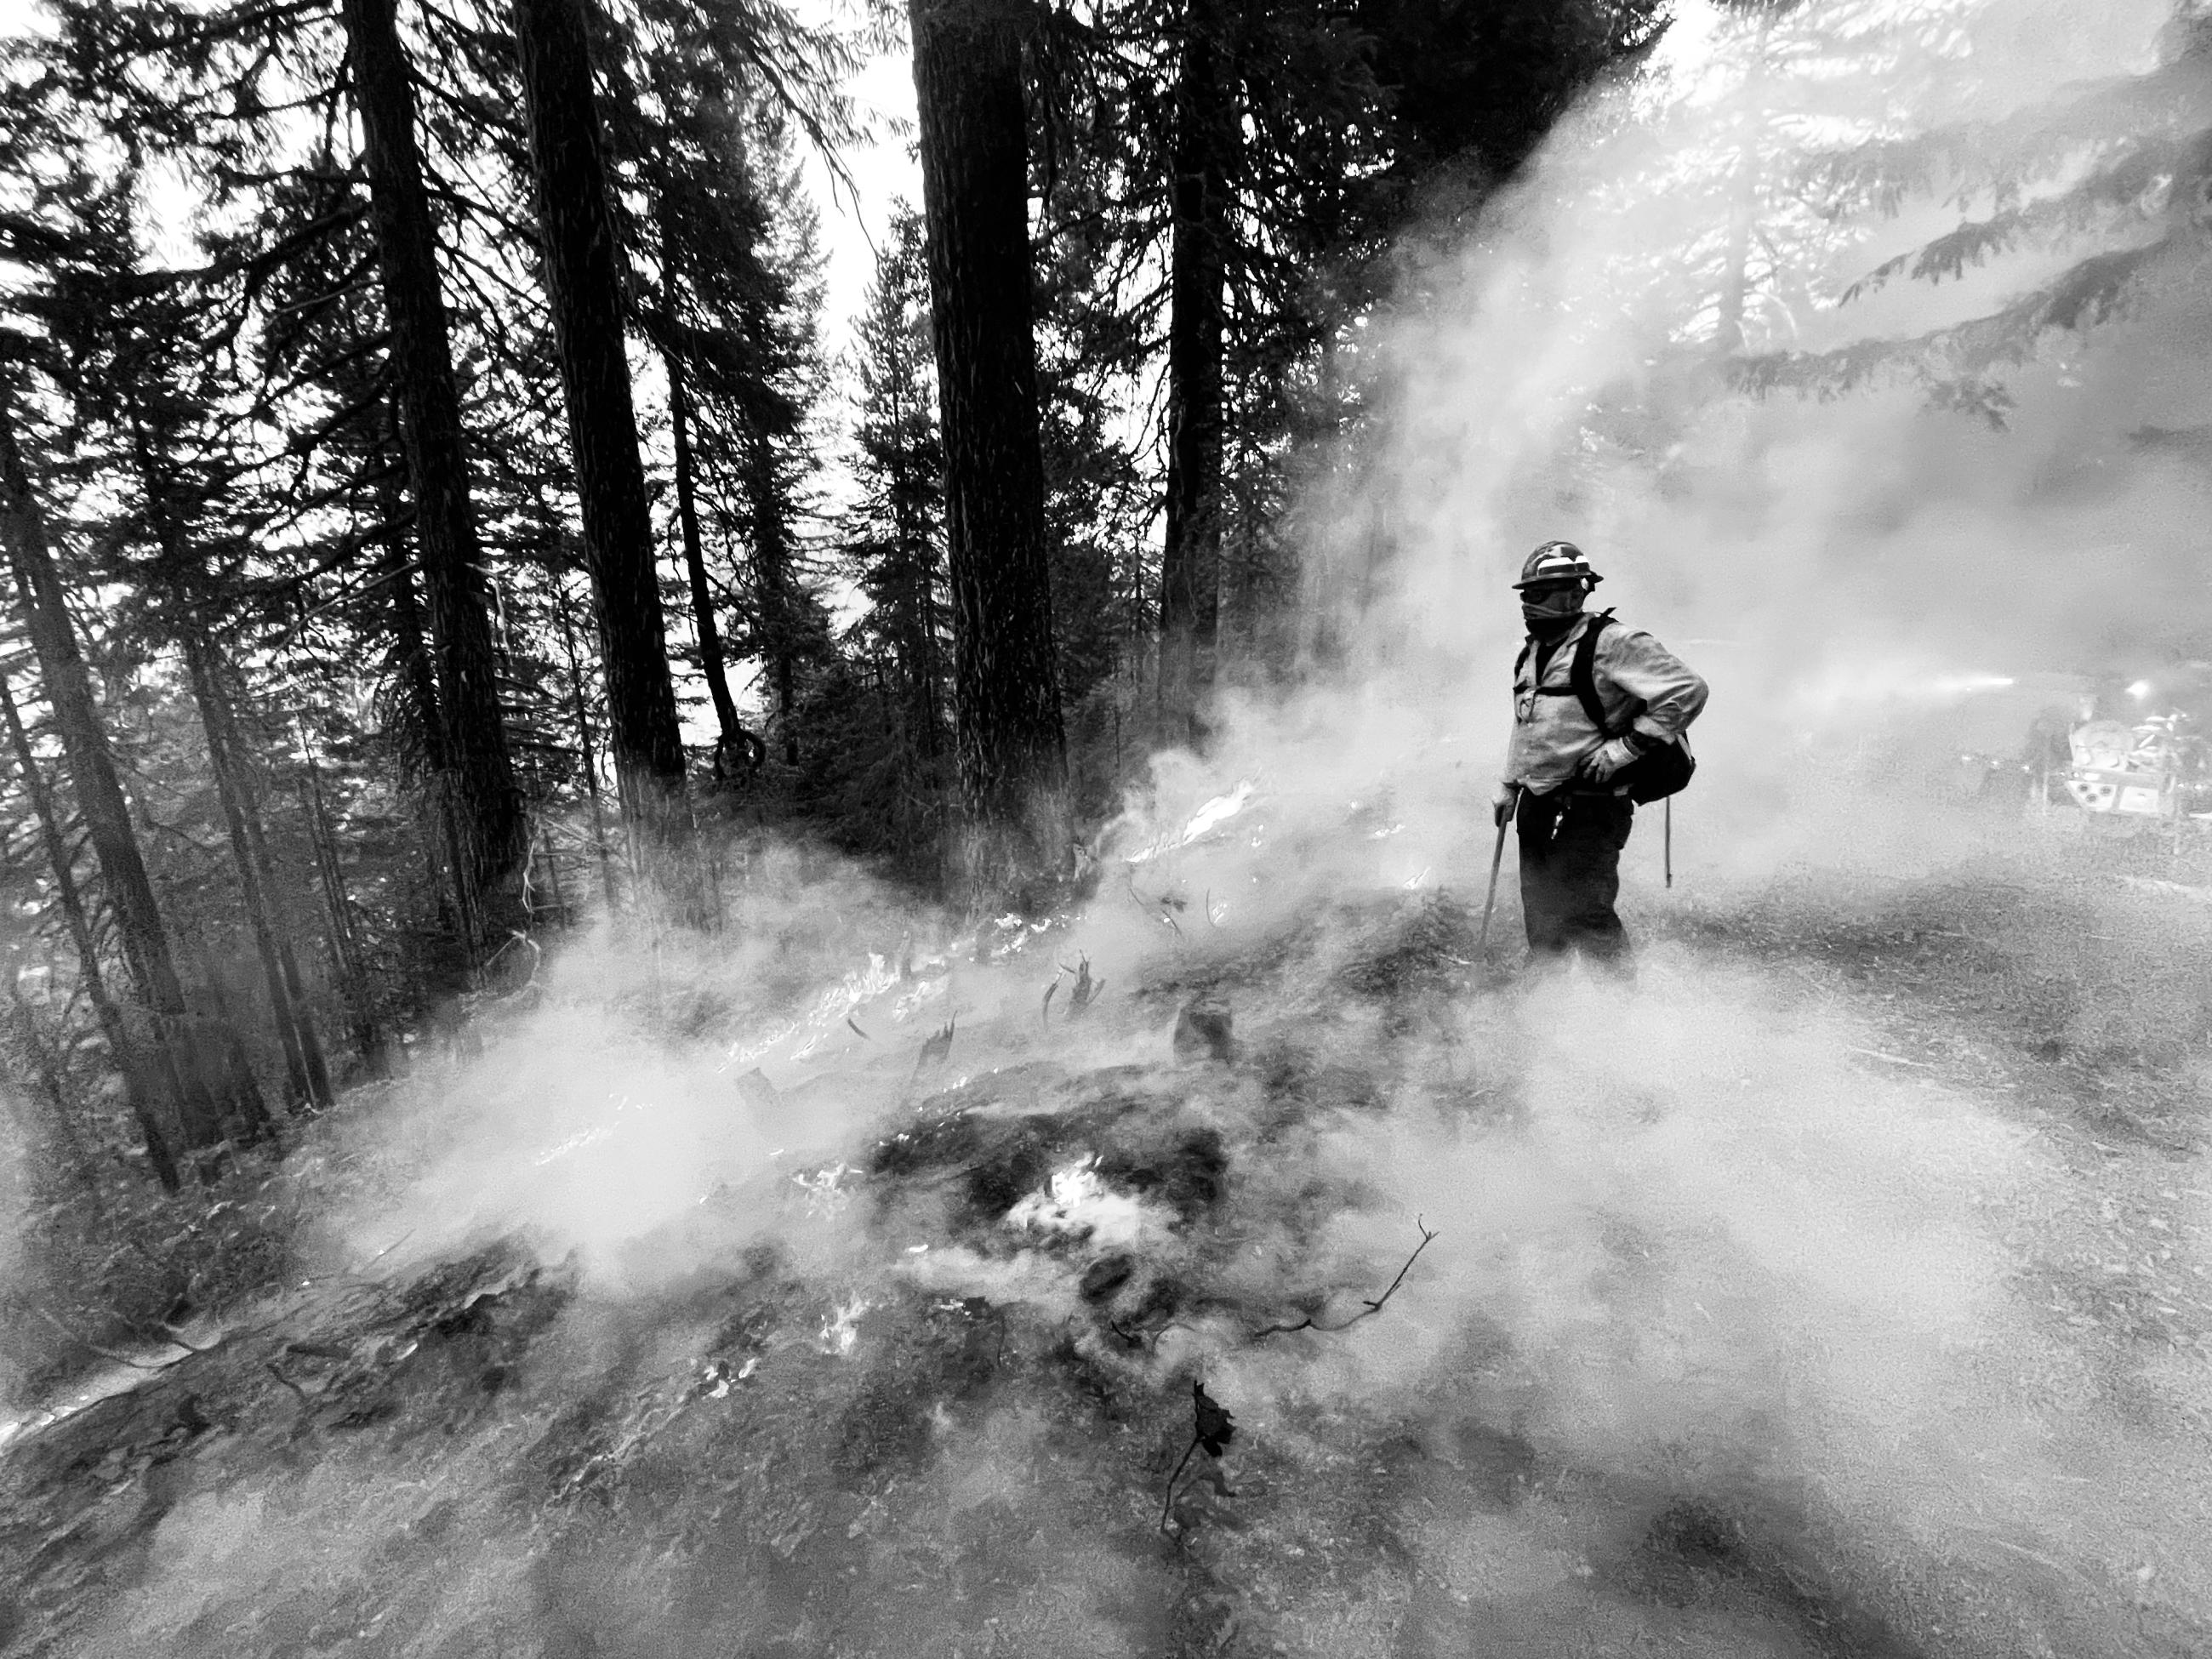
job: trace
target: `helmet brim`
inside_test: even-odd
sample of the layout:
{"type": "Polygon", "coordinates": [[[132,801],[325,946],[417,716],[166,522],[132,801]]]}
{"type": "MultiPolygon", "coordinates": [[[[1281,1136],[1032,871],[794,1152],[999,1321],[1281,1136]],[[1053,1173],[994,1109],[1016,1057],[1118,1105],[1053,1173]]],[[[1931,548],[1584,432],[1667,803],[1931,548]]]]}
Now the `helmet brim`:
{"type": "Polygon", "coordinates": [[[1604,579],[1593,571],[1583,570],[1577,572],[1555,573],[1516,581],[1512,586],[1513,591],[1522,591],[1531,587],[1553,586],[1571,579],[1579,579],[1593,588],[1604,579]]]}

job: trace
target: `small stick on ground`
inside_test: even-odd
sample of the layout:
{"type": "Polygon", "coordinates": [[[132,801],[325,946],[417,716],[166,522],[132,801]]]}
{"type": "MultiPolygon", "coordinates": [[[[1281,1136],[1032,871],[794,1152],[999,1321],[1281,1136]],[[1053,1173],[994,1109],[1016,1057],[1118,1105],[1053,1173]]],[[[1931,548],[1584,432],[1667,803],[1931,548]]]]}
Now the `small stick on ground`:
{"type": "Polygon", "coordinates": [[[1158,1530],[1165,1531],[1171,1510],[1172,1500],[1176,1484],[1191,1455],[1197,1450],[1200,1443],[1199,1438],[1194,1435],[1170,1474],[1163,1504],[1163,1511],[1158,1525],[1158,1530]]]}
{"type": "Polygon", "coordinates": [[[1322,1325],[1310,1316],[1295,1324],[1273,1324],[1254,1334],[1250,1340],[1256,1341],[1275,1334],[1290,1334],[1310,1329],[1326,1334],[1343,1331],[1359,1321],[1380,1312],[1402,1283],[1419,1256],[1439,1234],[1437,1231],[1428,1229],[1417,1215],[1417,1227],[1422,1237],[1388,1287],[1379,1297],[1364,1300],[1362,1310],[1338,1325],[1322,1325]]]}
{"type": "Polygon", "coordinates": [[[183,1351],[177,1358],[156,1363],[145,1362],[112,1350],[81,1334],[30,1297],[18,1296],[22,1304],[67,1340],[98,1357],[132,1369],[149,1372],[159,1372],[171,1368],[192,1353],[205,1352],[180,1343],[174,1345],[183,1351]]]}

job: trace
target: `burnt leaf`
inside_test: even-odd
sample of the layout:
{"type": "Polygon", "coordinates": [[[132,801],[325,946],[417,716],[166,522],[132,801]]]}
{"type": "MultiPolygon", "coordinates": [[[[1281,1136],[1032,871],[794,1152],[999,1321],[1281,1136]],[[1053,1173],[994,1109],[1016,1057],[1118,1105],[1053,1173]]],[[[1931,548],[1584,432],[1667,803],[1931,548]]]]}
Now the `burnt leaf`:
{"type": "Polygon", "coordinates": [[[915,1075],[933,1066],[942,1065],[948,1059],[955,1032],[957,1017],[923,1042],[918,1057],[915,1075]]]}
{"type": "Polygon", "coordinates": [[[1194,1438],[1212,1456],[1219,1457],[1235,1433],[1232,1414],[1208,1395],[1200,1382],[1194,1381],[1194,1438]]]}

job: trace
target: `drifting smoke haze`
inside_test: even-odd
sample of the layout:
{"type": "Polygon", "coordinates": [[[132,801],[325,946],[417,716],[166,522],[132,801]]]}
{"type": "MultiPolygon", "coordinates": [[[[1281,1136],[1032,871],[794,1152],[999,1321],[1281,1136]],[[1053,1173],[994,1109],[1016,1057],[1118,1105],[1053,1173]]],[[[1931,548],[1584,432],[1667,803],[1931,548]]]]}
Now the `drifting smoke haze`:
{"type": "MultiPolygon", "coordinates": [[[[2205,285],[2154,287],[2089,346],[2067,339],[2014,375],[2007,430],[1929,408],[1922,389],[1881,384],[1831,400],[1733,396],[1676,349],[1708,300],[1693,271],[1725,227],[1680,185],[1753,121],[1784,170],[1838,143],[2039,106],[2074,82],[2148,65],[2167,5],[1869,9],[1858,126],[1790,73],[1748,74],[1749,23],[1691,12],[1645,84],[1580,112],[1466,246],[1409,250],[1407,307],[1368,326],[1376,428],[1309,503],[1317,580],[1360,574],[1369,608],[1342,623],[1343,671],[1288,697],[1231,696],[1208,760],[1169,755],[1098,848],[1105,872],[1086,911],[1042,928],[909,914],[852,870],[785,863],[753,880],[733,945],[607,938],[552,960],[476,1056],[361,1116],[338,1152],[385,1172],[331,1247],[390,1273],[515,1234],[581,1285],[538,1376],[604,1364],[625,1313],[766,1250],[795,1281],[823,1364],[866,1358],[872,1312],[908,1295],[985,1297],[1047,1329],[1078,1320],[1085,1273],[1113,1246],[1213,1291],[1134,1354],[1080,1334],[1087,1362],[1160,1385],[1194,1374],[1237,1413],[1243,1445],[1314,1453],[1349,1419],[1392,1425],[1441,1456],[1510,1438],[1563,1493],[1712,1494],[1816,1540],[1827,1571],[1926,1652],[2165,1651],[2068,1609],[2129,1595],[2200,1618],[2212,1613],[2202,1433],[2212,1399],[2201,1357],[2112,1378],[2050,1340],[2027,1297],[2023,1253],[2085,1231],[2061,1157],[2021,1121],[1929,1075],[1867,1064],[1884,1040],[1858,1017],[1668,941],[1651,945],[1632,997],[1576,979],[1458,1001],[1413,1031],[1384,1030],[1338,990],[1356,931],[1340,904],[1480,893],[1518,620],[1504,586],[1528,546],[1570,536],[1607,576],[1600,599],[1675,647],[1713,683],[1670,901],[1656,893],[1649,825],[1629,853],[1630,920],[1799,872],[1941,865],[1980,836],[1902,791],[1868,797],[1835,757],[1951,676],[2084,669],[2203,636],[2203,478],[2130,447],[2130,430],[2207,422],[2205,285]],[[1181,1093],[1183,1120],[1225,1147],[1236,1247],[1203,1255],[1162,1200],[1106,1191],[1071,1154],[1031,1186],[994,1248],[956,1237],[932,1200],[883,1200],[856,1168],[927,1092],[1028,1066],[1039,1079],[1116,1066],[1181,1093]],[[1170,1067],[1175,996],[1131,997],[1140,986],[1188,984],[1273,939],[1293,939],[1235,1012],[1241,1041],[1364,1074],[1372,1099],[1285,1124],[1247,1071],[1170,1067]],[[1252,1306],[1356,1313],[1411,1251],[1417,1216],[1439,1235],[1385,1311],[1338,1334],[1250,1339],[1252,1306]],[[1109,990],[1079,1024],[1039,1017],[1054,973],[1086,958],[1109,990]],[[1938,40],[1934,58],[1884,59],[1886,29],[1938,40]],[[953,1021],[945,1070],[922,1074],[919,1043],[953,1021]]],[[[177,1508],[94,1651],[178,1642],[218,1586],[276,1597],[317,1550],[373,1564],[416,1510],[367,1463],[284,1474],[177,1508]]],[[[1498,1651],[1612,1650],[1631,1633],[1585,1596],[1596,1534],[1503,1504],[1447,1504],[1379,1485],[1401,1577],[1493,1608],[1498,1651]]],[[[975,1423],[937,1422],[914,1486],[949,1515],[1012,1512],[1011,1536],[1048,1538],[1088,1610],[1030,1628],[1030,1651],[1146,1651],[1125,1607],[1158,1588],[1064,1527],[1038,1407],[1006,1401],[975,1423]]],[[[1748,322],[1755,340],[1804,350],[1938,327],[2037,274],[2033,256],[1940,288],[1898,283],[1849,307],[1816,302],[1950,219],[1933,214],[1796,226],[1826,239],[1822,289],[1748,322]]],[[[607,1652],[706,1651],[709,1632],[581,1568],[552,1599],[607,1652]]],[[[456,1584],[533,1572],[521,1530],[447,1540],[456,1584]]],[[[1304,1651],[1389,1651],[1389,1603],[1348,1600],[1304,1651]]],[[[2175,1173],[2177,1271],[2212,1267],[2200,1164],[2175,1173]]],[[[496,1434],[457,1440],[445,1481],[494,1481],[496,1434]]],[[[1684,1626],[1713,1653],[1777,1652],[1759,1631],[1684,1626]]],[[[901,1603],[915,1653],[945,1651],[921,1585],[901,1603]]],[[[755,1626],[718,1626],[722,1652],[782,1631],[765,1589],[755,1626]]]]}
{"type": "Polygon", "coordinates": [[[1519,631],[1502,592],[1524,550],[1554,534],[1579,541],[1607,577],[1597,599],[1690,654],[1716,688],[1696,747],[1711,763],[1694,809],[1721,832],[1690,845],[1693,860],[1774,832],[1819,855],[1850,853],[1804,758],[1808,742],[1860,735],[1965,675],[2101,671],[2197,651],[2204,624],[2203,462],[2146,456],[2130,434],[2203,425],[2209,396],[2197,358],[2211,320],[2198,270],[2148,283],[2122,319],[2094,336],[2046,335],[2037,359],[2008,375],[2007,429],[1931,410],[1926,390],[1883,373],[1840,398],[1732,397],[1683,352],[1685,329],[1709,335],[1739,144],[1754,149],[1760,189],[1806,180],[1771,210],[1771,231],[1811,273],[1792,293],[1750,295],[1744,327],[1752,349],[1818,352],[1920,335],[1988,313],[2080,257],[2079,246],[2027,250],[1939,285],[1899,278],[1839,304],[1837,298],[1885,260],[2004,204],[1981,191],[1953,196],[1940,168],[1893,221],[1864,211],[1827,219],[1792,197],[1815,197],[1822,156],[1940,127],[1967,131],[2065,100],[2084,82],[2150,68],[2172,9],[2150,3],[1806,9],[1782,14],[1764,41],[1755,23],[1692,13],[1650,84],[1587,106],[1468,243],[1408,253],[1419,310],[1383,325],[1368,357],[1384,438],[1342,468],[1343,494],[1322,515],[1321,571],[1376,597],[1350,636],[1358,673],[1423,738],[1488,744],[1498,677],[1519,631]]]}

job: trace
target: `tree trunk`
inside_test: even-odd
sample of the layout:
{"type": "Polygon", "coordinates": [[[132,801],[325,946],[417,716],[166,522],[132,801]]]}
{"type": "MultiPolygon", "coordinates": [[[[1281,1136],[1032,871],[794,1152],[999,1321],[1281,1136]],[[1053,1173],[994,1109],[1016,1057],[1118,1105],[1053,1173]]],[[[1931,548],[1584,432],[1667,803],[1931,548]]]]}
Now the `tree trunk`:
{"type": "Polygon", "coordinates": [[[108,1218],[97,1156],[82,1134],[54,1053],[29,1005],[20,978],[11,975],[8,990],[10,1019],[25,1070],[36,1075],[39,1092],[46,1097],[47,1121],[42,1126],[25,1104],[32,1092],[28,1079],[5,1079],[11,1107],[16,1108],[24,1130],[55,1143],[54,1151],[73,1177],[92,1225],[88,1233],[94,1237],[107,1231],[108,1218]]]}
{"type": "Polygon", "coordinates": [[[458,774],[451,763],[444,707],[440,696],[432,657],[424,637],[421,603],[414,584],[413,564],[404,540],[395,532],[388,550],[394,573],[388,585],[392,631],[402,674],[418,711],[428,769],[425,793],[429,827],[425,835],[425,849],[442,921],[450,921],[459,946],[460,972],[453,972],[451,963],[440,970],[439,995],[459,995],[467,988],[468,968],[482,934],[466,869],[467,836],[463,825],[464,805],[457,786],[458,774]]]}
{"type": "Polygon", "coordinates": [[[931,549],[922,536],[904,522],[909,515],[902,509],[899,530],[907,587],[901,645],[906,672],[907,716],[917,726],[917,753],[923,761],[934,763],[942,750],[942,713],[939,701],[939,609],[931,549]]]}
{"type": "MultiPolygon", "coordinates": [[[[330,1089],[319,1042],[303,1017],[298,974],[289,945],[273,923],[269,865],[250,782],[241,769],[229,696],[219,677],[219,659],[195,612],[201,565],[176,508],[173,471],[134,403],[132,415],[135,445],[147,514],[166,569],[190,684],[202,717],[211,776],[230,838],[244,904],[264,969],[272,1020],[287,1066],[289,1110],[319,1109],[330,1104],[330,1089]]],[[[253,1118],[266,1119],[255,1086],[253,1118]]]]}
{"type": "Polygon", "coordinates": [[[307,817],[329,920],[332,956],[349,1014],[355,1048],[372,1076],[381,1079],[391,1075],[391,1058],[386,1035],[376,1016],[350,901],[318,765],[311,753],[297,787],[307,817]]]}
{"type": "Polygon", "coordinates": [[[764,744],[740,723],[730,686],[714,599],[706,568],[696,495],[696,459],[691,445],[690,392],[678,343],[681,327],[677,229],[672,198],[664,191],[659,201],[661,246],[661,356],[668,386],[678,514],[702,675],[707,680],[718,724],[713,775],[718,786],[727,787],[752,774],[764,757],[764,744]]]}
{"type": "Polygon", "coordinates": [[[572,929],[574,924],[573,915],[568,908],[561,879],[557,849],[550,835],[540,827],[538,841],[543,851],[548,883],[550,890],[555,915],[564,930],[572,929]]]}
{"type": "Polygon", "coordinates": [[[128,1030],[122,1011],[109,994],[65,840],[46,784],[6,678],[0,675],[0,708],[33,811],[78,963],[81,980],[125,1088],[126,1102],[144,1138],[149,1161],[165,1190],[175,1194],[181,1186],[176,1159],[156,1115],[143,1057],[128,1030]]]}
{"type": "Polygon", "coordinates": [[[918,540],[913,550],[915,584],[918,588],[919,638],[914,641],[914,660],[917,663],[920,679],[919,708],[922,726],[921,753],[923,760],[934,763],[943,750],[944,722],[940,696],[943,678],[940,659],[939,599],[931,548],[918,540]]]}
{"type": "Polygon", "coordinates": [[[909,0],[945,470],[950,586],[954,608],[956,739],[965,809],[977,828],[1013,831],[1065,786],[1065,755],[1053,643],[1027,219],[1027,149],[1021,45],[1022,0],[909,0]]]}
{"type": "Polygon", "coordinates": [[[216,1012],[215,1040],[220,1047],[226,1078],[226,1094],[237,1108],[244,1126],[241,1139],[249,1146],[275,1137],[275,1121],[269,1113],[237,1022],[234,1018],[219,974],[209,973],[205,977],[208,994],[216,1012]]]}
{"type": "Polygon", "coordinates": [[[439,281],[435,240],[416,136],[414,88],[396,23],[396,0],[343,0],[356,106],[362,125],[404,442],[416,512],[416,538],[428,599],[442,751],[462,843],[456,850],[456,878],[467,888],[462,907],[473,954],[503,929],[519,900],[512,879],[523,854],[526,828],[497,689],[496,664],[446,311],[439,281]]]}
{"type": "Polygon", "coordinates": [[[288,1103],[294,1109],[323,1110],[332,1102],[325,1061],[302,1002],[300,976],[288,945],[282,943],[270,891],[270,868],[258,818],[258,807],[244,776],[228,702],[210,646],[189,622],[182,631],[188,675],[201,716],[211,775],[231,843],[245,908],[262,965],[273,1021],[285,1061],[289,1085],[288,1103]]]}
{"type": "Polygon", "coordinates": [[[589,569],[595,590],[608,694],[611,750],[626,814],[658,841],[681,834],[684,768],[626,354],[619,245],[609,198],[600,125],[592,89],[584,0],[514,0],[514,15],[543,249],[544,283],[554,321],[589,569]]]}
{"type": "MultiPolygon", "coordinates": [[[[942,751],[942,713],[939,701],[939,616],[934,554],[916,483],[909,477],[893,477],[890,487],[893,537],[901,583],[899,644],[908,716],[918,726],[918,754],[923,761],[933,763],[942,751]]],[[[895,374],[890,378],[890,429],[900,436],[902,453],[909,428],[909,412],[902,400],[907,384],[895,374]]],[[[908,456],[901,453],[900,465],[908,471],[908,456]]]]}
{"type": "Polygon", "coordinates": [[[740,723],[727,677],[725,656],[703,555],[703,543],[696,503],[696,463],[690,436],[689,395],[680,361],[671,348],[664,347],[662,356],[668,382],[678,519],[702,668],[716,714],[718,734],[714,767],[717,781],[730,784],[757,765],[762,742],[740,723]]]}
{"type": "Polygon", "coordinates": [[[790,534],[785,521],[775,476],[775,455],[770,441],[757,430],[746,436],[745,451],[750,525],[761,600],[761,624],[782,739],[785,765],[797,767],[800,758],[795,720],[797,607],[792,586],[790,534]]]}
{"type": "Polygon", "coordinates": [[[176,971],[167,934],[141,853],[45,532],[18,447],[12,409],[0,399],[0,526],[76,799],[100,866],[125,962],[140,1000],[154,1018],[157,1042],[177,1079],[179,1116],[185,1146],[194,1151],[218,1146],[225,1137],[223,1113],[204,1070],[201,1044],[176,971]]]}
{"type": "Polygon", "coordinates": [[[309,1086],[309,1096],[319,1110],[336,1103],[325,1052],[312,1014],[305,980],[299,966],[286,906],[274,896],[279,891],[266,840],[264,817],[251,768],[238,741],[235,705],[228,696],[219,698],[216,707],[222,717],[233,772],[242,801],[248,852],[258,874],[274,936],[277,964],[291,1006],[309,1086]]]}
{"type": "Polygon", "coordinates": [[[563,578],[556,572],[554,584],[556,608],[574,696],[574,714],[579,747],[580,763],[591,809],[594,846],[601,872],[604,894],[611,919],[617,910],[617,890],[607,836],[595,751],[588,716],[582,672],[563,578]]]}
{"type": "Polygon", "coordinates": [[[1229,174],[1237,119],[1223,18],[1211,0],[1191,0],[1186,14],[1181,71],[1176,96],[1167,409],[1169,461],[1161,582],[1159,699],[1164,739],[1196,744],[1201,737],[1201,705],[1213,679],[1219,605],[1224,441],[1224,356],[1225,263],[1229,234],[1229,174]]]}

